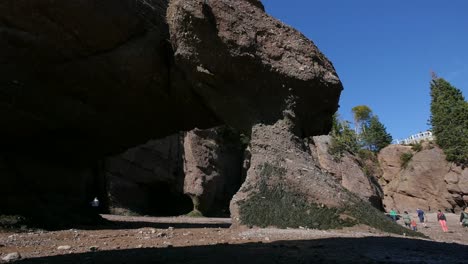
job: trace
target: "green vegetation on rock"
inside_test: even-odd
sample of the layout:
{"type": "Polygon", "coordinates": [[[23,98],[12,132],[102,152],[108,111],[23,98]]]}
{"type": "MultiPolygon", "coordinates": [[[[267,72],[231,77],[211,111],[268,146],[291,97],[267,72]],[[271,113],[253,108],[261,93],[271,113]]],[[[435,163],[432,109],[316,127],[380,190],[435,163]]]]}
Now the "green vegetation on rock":
{"type": "Polygon", "coordinates": [[[296,228],[301,227],[319,229],[337,229],[362,224],[384,231],[401,235],[405,233],[411,236],[424,236],[417,232],[411,231],[393,222],[381,212],[348,191],[343,190],[349,197],[348,201],[344,201],[342,206],[335,208],[330,208],[324,205],[311,202],[306,199],[303,194],[291,189],[287,184],[282,184],[286,172],[283,168],[270,164],[266,163],[261,166],[259,174],[260,180],[256,191],[240,204],[240,220],[244,225],[263,227],[273,226],[281,228],[296,228]],[[268,179],[275,179],[275,185],[268,184],[268,179]]]}
{"type": "Polygon", "coordinates": [[[186,216],[191,217],[204,217],[202,213],[198,210],[193,210],[187,214],[186,215],[186,216]]]}
{"type": "Polygon", "coordinates": [[[333,156],[335,160],[340,160],[346,151],[350,153],[355,153],[359,150],[359,146],[356,133],[350,127],[347,121],[339,120],[339,119],[336,113],[333,117],[333,123],[331,133],[331,145],[329,149],[329,153],[333,156]]]}
{"type": "Polygon", "coordinates": [[[411,145],[411,149],[416,152],[418,152],[422,150],[423,148],[422,144],[421,142],[417,142],[412,144],[411,145]]]}
{"type": "Polygon", "coordinates": [[[405,152],[400,155],[400,164],[402,168],[406,168],[410,160],[412,159],[413,155],[411,152],[405,152]]]}
{"type": "Polygon", "coordinates": [[[23,216],[17,215],[0,215],[0,229],[11,229],[20,228],[27,225],[28,223],[27,219],[23,216]]]}
{"type": "Polygon", "coordinates": [[[273,186],[268,186],[267,179],[281,177],[285,174],[285,169],[266,163],[262,167],[260,173],[261,180],[259,183],[258,190],[240,205],[240,210],[241,222],[248,225],[262,227],[273,226],[281,228],[285,228],[289,227],[293,228],[304,227],[322,229],[330,229],[355,225],[355,221],[351,219],[340,219],[340,213],[342,213],[343,209],[328,208],[324,206],[308,202],[302,194],[291,191],[287,185],[279,181],[273,186]]]}

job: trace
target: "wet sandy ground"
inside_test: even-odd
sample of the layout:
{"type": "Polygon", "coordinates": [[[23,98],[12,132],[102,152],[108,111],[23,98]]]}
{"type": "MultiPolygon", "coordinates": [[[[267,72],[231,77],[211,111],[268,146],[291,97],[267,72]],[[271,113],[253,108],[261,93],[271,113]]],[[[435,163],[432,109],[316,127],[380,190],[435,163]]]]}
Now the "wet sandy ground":
{"type": "Polygon", "coordinates": [[[447,214],[450,233],[444,233],[436,221],[435,214],[428,214],[427,228],[420,227],[420,231],[431,239],[415,239],[400,235],[387,234],[365,226],[361,226],[340,230],[278,229],[271,228],[263,229],[230,229],[230,219],[176,217],[165,218],[145,217],[128,217],[103,215],[114,224],[103,226],[98,226],[91,229],[76,229],[57,231],[32,230],[24,232],[0,232],[0,259],[13,252],[17,252],[22,256],[16,263],[407,263],[468,263],[468,230],[458,225],[458,215],[447,214]]]}

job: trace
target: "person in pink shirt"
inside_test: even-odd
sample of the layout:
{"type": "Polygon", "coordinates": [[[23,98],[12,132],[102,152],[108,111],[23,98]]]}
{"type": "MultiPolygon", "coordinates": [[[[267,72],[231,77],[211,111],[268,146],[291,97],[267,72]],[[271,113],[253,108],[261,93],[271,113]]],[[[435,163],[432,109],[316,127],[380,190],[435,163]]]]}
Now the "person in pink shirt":
{"type": "Polygon", "coordinates": [[[446,222],[446,218],[444,214],[445,213],[442,213],[440,209],[439,211],[438,209],[437,218],[442,228],[443,232],[448,232],[447,224],[446,222]]]}

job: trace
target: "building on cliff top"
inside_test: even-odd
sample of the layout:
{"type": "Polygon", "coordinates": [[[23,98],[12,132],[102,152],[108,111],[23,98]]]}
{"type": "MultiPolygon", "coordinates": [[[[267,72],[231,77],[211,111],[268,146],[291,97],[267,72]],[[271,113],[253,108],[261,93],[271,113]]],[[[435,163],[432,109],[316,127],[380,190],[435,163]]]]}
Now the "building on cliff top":
{"type": "Polygon", "coordinates": [[[402,140],[397,139],[392,142],[392,144],[403,144],[401,145],[413,144],[418,143],[425,140],[430,141],[434,140],[435,138],[432,133],[431,131],[424,131],[426,132],[421,132],[417,134],[412,135],[409,137],[405,139],[400,139],[402,140]]]}

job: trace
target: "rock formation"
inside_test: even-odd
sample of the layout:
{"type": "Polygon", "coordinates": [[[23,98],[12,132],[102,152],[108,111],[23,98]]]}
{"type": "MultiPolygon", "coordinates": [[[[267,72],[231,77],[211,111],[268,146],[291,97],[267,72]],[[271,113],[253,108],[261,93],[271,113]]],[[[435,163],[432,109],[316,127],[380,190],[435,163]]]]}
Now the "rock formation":
{"type": "Polygon", "coordinates": [[[201,97],[209,109],[212,109],[218,118],[227,124],[242,131],[250,131],[252,125],[257,123],[272,124],[283,117],[283,110],[293,106],[296,116],[297,132],[304,136],[327,133],[331,126],[331,115],[336,111],[342,86],[332,65],[313,43],[298,32],[264,13],[262,9],[250,3],[255,1],[194,1],[175,0],[170,2],[167,15],[175,61],[191,84],[195,93],[201,97]]]}
{"type": "MultiPolygon", "coordinates": [[[[151,0],[147,1],[115,0],[48,1],[36,0],[5,0],[0,3],[0,59],[0,117],[4,129],[0,132],[2,182],[9,182],[11,191],[0,193],[2,212],[26,214],[37,219],[63,219],[71,211],[80,216],[89,211],[87,197],[102,194],[102,159],[143,143],[151,139],[164,137],[180,131],[226,124],[251,135],[251,156],[246,181],[230,205],[237,223],[250,225],[305,226],[322,228],[363,223],[378,227],[384,220],[378,212],[320,170],[303,138],[327,133],[331,126],[332,114],[336,112],[342,85],[332,65],[313,43],[300,33],[266,14],[258,0],[220,1],[178,0],[151,0]],[[51,207],[62,215],[47,218],[51,207]]],[[[138,180],[146,186],[148,178],[136,172],[138,180]]],[[[187,190],[191,194],[204,197],[203,193],[187,190]]],[[[136,161],[128,156],[123,163],[136,161]]]]}
{"type": "Polygon", "coordinates": [[[413,211],[418,207],[424,210],[453,210],[457,211],[462,207],[468,205],[468,191],[467,187],[468,177],[468,170],[455,165],[446,161],[445,156],[440,148],[431,143],[425,143],[422,150],[418,152],[412,150],[411,146],[393,145],[384,148],[379,154],[379,161],[383,174],[379,181],[383,187],[385,195],[383,202],[386,209],[395,208],[400,211],[409,210],[413,211]],[[403,153],[411,153],[412,157],[406,165],[402,167],[402,162],[400,158],[403,153]]]}
{"type": "Polygon", "coordinates": [[[184,152],[183,145],[183,141],[184,137],[183,133],[179,133],[157,140],[152,140],[142,145],[132,148],[121,154],[106,159],[105,166],[110,204],[112,213],[121,214],[130,214],[134,213],[152,215],[178,215],[188,213],[192,208],[192,203],[190,199],[183,194],[184,184],[183,159],[184,152]]]}
{"type": "Polygon", "coordinates": [[[201,130],[196,129],[187,133],[184,142],[184,170],[185,174],[184,189],[184,193],[191,197],[194,207],[194,213],[209,216],[229,216],[229,202],[241,185],[241,179],[243,155],[243,150],[239,140],[239,134],[233,130],[226,127],[220,127],[215,129],[201,130]]]}
{"type": "Polygon", "coordinates": [[[241,181],[243,154],[243,148],[240,142],[239,133],[226,127],[219,127],[205,130],[195,129],[188,132],[175,134],[158,140],[152,140],[145,144],[132,148],[121,154],[106,159],[105,166],[108,189],[110,200],[111,212],[118,214],[178,215],[186,214],[194,210],[194,213],[206,216],[229,216],[228,208],[230,200],[241,185],[241,181]]]}
{"type": "Polygon", "coordinates": [[[293,122],[287,117],[272,125],[266,125],[260,124],[253,127],[251,142],[251,161],[246,180],[231,202],[230,208],[234,225],[244,225],[266,227],[271,226],[296,228],[301,227],[324,229],[363,224],[391,232],[401,233],[405,232],[402,226],[392,224],[385,215],[353,193],[347,190],[331,176],[323,171],[315,160],[304,140],[294,135],[293,122]]]}
{"type": "Polygon", "coordinates": [[[376,175],[367,175],[363,168],[362,162],[356,157],[348,153],[345,154],[340,161],[336,161],[328,152],[331,140],[331,136],[316,136],[312,138],[314,143],[310,145],[312,154],[322,169],[332,175],[346,189],[356,194],[364,200],[369,201],[372,205],[378,209],[383,209],[382,206],[383,193],[381,188],[377,181],[376,175]]]}

